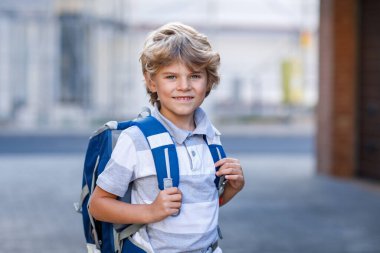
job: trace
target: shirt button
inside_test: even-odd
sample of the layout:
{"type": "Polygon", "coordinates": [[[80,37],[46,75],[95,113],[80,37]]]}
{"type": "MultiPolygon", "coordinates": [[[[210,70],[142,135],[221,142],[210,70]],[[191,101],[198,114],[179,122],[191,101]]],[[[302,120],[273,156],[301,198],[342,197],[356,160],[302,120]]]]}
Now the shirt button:
{"type": "Polygon", "coordinates": [[[196,154],[196,153],[193,149],[191,152],[191,153],[194,158],[196,154]]]}

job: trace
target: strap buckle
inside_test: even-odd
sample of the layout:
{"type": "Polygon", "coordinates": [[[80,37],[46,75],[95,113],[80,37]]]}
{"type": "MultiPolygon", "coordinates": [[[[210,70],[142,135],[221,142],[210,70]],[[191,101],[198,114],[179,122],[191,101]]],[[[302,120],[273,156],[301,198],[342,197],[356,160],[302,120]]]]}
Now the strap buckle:
{"type": "Polygon", "coordinates": [[[218,241],[216,241],[209,246],[208,247],[205,251],[201,251],[204,253],[211,253],[215,251],[217,249],[218,245],[218,241]]]}
{"type": "Polygon", "coordinates": [[[212,253],[213,251],[211,246],[209,246],[205,253],[212,253]]]}

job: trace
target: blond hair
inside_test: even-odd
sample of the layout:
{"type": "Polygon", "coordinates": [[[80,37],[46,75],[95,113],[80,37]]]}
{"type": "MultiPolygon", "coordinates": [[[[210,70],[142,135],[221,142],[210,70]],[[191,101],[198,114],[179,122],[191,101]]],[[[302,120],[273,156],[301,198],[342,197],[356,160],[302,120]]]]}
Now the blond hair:
{"type": "MultiPolygon", "coordinates": [[[[176,61],[182,61],[191,71],[205,69],[207,74],[207,87],[206,96],[208,96],[210,92],[219,82],[220,78],[218,72],[218,68],[220,64],[220,57],[218,53],[212,50],[211,46],[206,36],[200,33],[191,27],[180,23],[169,23],[154,31],[147,37],[141,54],[140,59],[144,76],[148,75],[149,78],[155,75],[162,67],[167,66],[176,61]]],[[[146,88],[147,92],[150,96],[150,102],[153,104],[157,102],[158,98],[157,93],[150,91],[146,83],[146,88]]]]}

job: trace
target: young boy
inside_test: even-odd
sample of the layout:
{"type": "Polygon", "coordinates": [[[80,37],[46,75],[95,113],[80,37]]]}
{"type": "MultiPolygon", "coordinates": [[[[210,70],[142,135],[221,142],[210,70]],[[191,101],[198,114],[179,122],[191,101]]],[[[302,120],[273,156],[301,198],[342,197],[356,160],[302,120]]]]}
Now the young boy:
{"type": "Polygon", "coordinates": [[[237,159],[229,158],[220,159],[215,165],[203,135],[212,143],[220,144],[220,133],[213,127],[200,106],[211,90],[219,81],[218,69],[220,62],[219,54],[213,51],[206,37],[190,27],[180,23],[168,23],[150,34],[146,40],[140,59],[147,90],[154,108],[152,115],[164,125],[175,143],[179,161],[180,177],[179,188],[173,187],[159,192],[153,158],[146,140],[138,127],[131,127],[122,132],[104,172],[98,177],[97,185],[92,196],[89,208],[91,213],[96,219],[121,224],[137,223],[146,225],[133,235],[133,242],[150,252],[223,252],[217,247],[218,233],[218,218],[219,206],[226,203],[244,187],[244,178],[240,163],[237,159]],[[225,176],[227,181],[223,195],[219,198],[214,182],[215,176],[225,176]],[[116,199],[125,195],[130,181],[134,182],[132,192],[132,204],[125,203],[116,199]],[[214,173],[217,166],[221,166],[218,173],[214,173]]]}

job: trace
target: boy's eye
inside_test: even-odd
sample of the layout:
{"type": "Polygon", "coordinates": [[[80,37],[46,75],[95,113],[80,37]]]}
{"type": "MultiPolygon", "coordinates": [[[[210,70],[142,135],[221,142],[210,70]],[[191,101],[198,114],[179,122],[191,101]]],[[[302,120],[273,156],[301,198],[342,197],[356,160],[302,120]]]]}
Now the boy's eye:
{"type": "Polygon", "coordinates": [[[168,79],[173,80],[175,79],[175,76],[173,75],[169,75],[164,78],[168,79]]]}
{"type": "Polygon", "coordinates": [[[191,79],[200,79],[201,77],[201,75],[197,74],[193,74],[192,76],[191,74],[191,79]]]}

